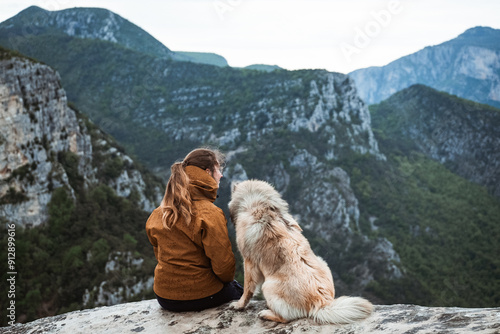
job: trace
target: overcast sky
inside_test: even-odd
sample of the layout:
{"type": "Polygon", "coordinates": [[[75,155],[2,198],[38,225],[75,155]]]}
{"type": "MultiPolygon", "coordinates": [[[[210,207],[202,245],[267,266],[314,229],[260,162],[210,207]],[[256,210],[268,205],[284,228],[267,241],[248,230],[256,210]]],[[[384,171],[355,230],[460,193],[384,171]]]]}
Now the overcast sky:
{"type": "Polygon", "coordinates": [[[370,66],[381,66],[401,57],[417,51],[427,46],[439,44],[456,37],[471,27],[486,26],[500,29],[500,0],[265,0],[30,0],[0,0],[0,23],[33,4],[48,10],[58,10],[74,7],[99,7],[109,9],[144,29],[173,51],[190,51],[213,52],[225,57],[230,65],[239,67],[255,64],[277,65],[287,69],[301,69],[320,68],[343,73],[370,66]]]}

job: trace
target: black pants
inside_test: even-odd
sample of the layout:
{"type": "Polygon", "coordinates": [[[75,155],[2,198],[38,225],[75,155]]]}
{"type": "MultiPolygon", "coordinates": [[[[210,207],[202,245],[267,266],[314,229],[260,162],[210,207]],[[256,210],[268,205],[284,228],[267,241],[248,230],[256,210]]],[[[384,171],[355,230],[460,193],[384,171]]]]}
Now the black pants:
{"type": "Polygon", "coordinates": [[[243,293],[243,287],[235,280],[231,282],[224,284],[223,289],[211,296],[199,299],[183,301],[166,299],[156,296],[161,307],[169,311],[177,312],[198,311],[219,306],[230,301],[239,299],[243,293]]]}

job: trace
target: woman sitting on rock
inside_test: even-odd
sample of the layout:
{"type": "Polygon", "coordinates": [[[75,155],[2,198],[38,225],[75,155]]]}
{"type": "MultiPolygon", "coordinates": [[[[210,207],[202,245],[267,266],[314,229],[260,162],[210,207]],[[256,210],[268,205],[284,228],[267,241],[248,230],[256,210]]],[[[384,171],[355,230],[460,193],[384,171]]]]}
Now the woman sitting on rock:
{"type": "Polygon", "coordinates": [[[223,176],[221,168],[225,158],[219,151],[201,148],[194,150],[187,155],[182,162],[176,162],[171,167],[171,173],[161,205],[153,211],[146,223],[146,230],[149,240],[153,246],[157,263],[154,274],[154,291],[161,306],[168,311],[196,311],[218,306],[241,297],[243,289],[234,279],[235,269],[235,260],[228,234],[226,219],[222,210],[213,204],[216,198],[220,180],[223,176]]]}

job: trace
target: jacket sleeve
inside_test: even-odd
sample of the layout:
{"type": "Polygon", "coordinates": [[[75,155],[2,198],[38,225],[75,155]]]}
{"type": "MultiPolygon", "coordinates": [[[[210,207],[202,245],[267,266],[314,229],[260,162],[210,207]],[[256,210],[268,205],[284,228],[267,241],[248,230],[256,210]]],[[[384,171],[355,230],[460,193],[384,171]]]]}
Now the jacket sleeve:
{"type": "Polygon", "coordinates": [[[228,234],[227,226],[227,222],[221,209],[217,207],[217,211],[209,217],[206,217],[202,223],[203,232],[202,233],[202,242],[206,256],[210,259],[213,272],[224,283],[230,282],[234,279],[235,271],[235,260],[228,234]]]}

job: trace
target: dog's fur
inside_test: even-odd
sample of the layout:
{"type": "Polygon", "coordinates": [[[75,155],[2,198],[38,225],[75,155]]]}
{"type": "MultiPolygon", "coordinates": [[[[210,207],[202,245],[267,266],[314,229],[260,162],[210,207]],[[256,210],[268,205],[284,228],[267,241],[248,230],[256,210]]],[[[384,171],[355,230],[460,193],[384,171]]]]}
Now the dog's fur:
{"type": "Polygon", "coordinates": [[[287,322],[291,320],[306,317],[312,318],[320,323],[350,323],[366,318],[372,313],[373,305],[368,301],[359,297],[342,297],[334,299],[335,292],[332,275],[325,261],[318,257],[313,253],[298,224],[288,212],[288,205],[274,188],[266,182],[257,180],[248,180],[233,186],[231,200],[229,204],[230,215],[236,229],[237,244],[244,260],[244,292],[240,300],[232,303],[230,307],[243,310],[259,285],[269,308],[259,313],[260,318],[278,322],[287,322]]]}

